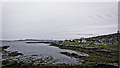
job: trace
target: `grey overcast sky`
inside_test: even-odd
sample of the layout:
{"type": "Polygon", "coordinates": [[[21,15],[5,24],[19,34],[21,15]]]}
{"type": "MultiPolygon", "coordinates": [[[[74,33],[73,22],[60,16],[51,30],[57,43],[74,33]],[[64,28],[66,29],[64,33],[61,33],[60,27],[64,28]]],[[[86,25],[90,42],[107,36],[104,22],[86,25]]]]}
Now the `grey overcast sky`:
{"type": "Polygon", "coordinates": [[[120,0],[0,0],[3,2],[119,2],[120,0]]]}
{"type": "Polygon", "coordinates": [[[95,2],[37,2],[39,3],[35,2],[7,2],[2,4],[2,23],[3,21],[2,28],[2,35],[3,39],[24,39],[28,38],[43,39],[70,39],[83,37],[87,37],[89,36],[105,34],[114,33],[118,30],[118,7],[117,2],[99,2],[101,3],[95,2]]]}

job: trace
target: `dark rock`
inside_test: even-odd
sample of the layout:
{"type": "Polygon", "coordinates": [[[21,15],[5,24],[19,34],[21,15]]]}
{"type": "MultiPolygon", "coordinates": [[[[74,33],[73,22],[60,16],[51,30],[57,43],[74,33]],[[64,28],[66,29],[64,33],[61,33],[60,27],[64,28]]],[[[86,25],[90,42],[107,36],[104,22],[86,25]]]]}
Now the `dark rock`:
{"type": "Polygon", "coordinates": [[[7,55],[12,56],[24,55],[22,53],[18,53],[18,51],[14,51],[16,52],[12,52],[7,55]]]}
{"type": "Polygon", "coordinates": [[[2,46],[2,49],[6,49],[10,47],[11,46],[2,46]]]}

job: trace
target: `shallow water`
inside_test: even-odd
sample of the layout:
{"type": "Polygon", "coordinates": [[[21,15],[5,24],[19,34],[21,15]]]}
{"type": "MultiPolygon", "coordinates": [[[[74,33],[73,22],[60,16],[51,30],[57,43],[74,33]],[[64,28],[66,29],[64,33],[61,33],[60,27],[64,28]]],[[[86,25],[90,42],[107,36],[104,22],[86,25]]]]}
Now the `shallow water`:
{"type": "Polygon", "coordinates": [[[30,44],[26,43],[24,42],[26,41],[15,41],[7,42],[9,41],[6,41],[2,42],[3,47],[4,45],[11,46],[6,50],[11,51],[18,51],[24,54],[25,55],[37,55],[37,57],[40,57],[41,55],[44,56],[50,56],[59,61],[55,62],[58,63],[75,64],[78,64],[77,58],[70,57],[62,54],[60,52],[77,53],[76,54],[83,56],[90,56],[88,54],[77,52],[72,50],[62,49],[59,48],[55,46],[48,46],[51,44],[37,43],[28,43],[30,44]]]}

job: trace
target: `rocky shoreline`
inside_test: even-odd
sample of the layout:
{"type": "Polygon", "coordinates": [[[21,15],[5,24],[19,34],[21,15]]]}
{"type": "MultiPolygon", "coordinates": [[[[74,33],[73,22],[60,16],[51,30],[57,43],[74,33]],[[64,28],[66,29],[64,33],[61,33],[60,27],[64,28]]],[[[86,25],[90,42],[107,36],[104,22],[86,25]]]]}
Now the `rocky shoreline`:
{"type": "MultiPolygon", "coordinates": [[[[96,59],[101,58],[103,57],[100,57],[96,56],[96,58],[92,57],[85,57],[79,56],[76,54],[69,54],[62,52],[64,53],[60,53],[62,54],[73,57],[80,59],[79,61],[82,62],[82,65],[77,65],[61,64],[52,64],[54,63],[58,60],[54,60],[54,58],[48,56],[48,57],[41,58],[37,59],[35,59],[37,55],[28,55],[28,56],[18,52],[19,51],[12,51],[14,52],[6,51],[7,48],[9,48],[9,46],[3,46],[1,47],[2,51],[1,50],[2,54],[2,68],[17,68],[15,67],[20,68],[71,68],[69,67],[76,68],[116,68],[119,66],[115,63],[117,63],[116,58],[115,56],[112,56],[112,58],[108,58],[114,61],[107,60],[111,63],[104,63],[103,59],[101,62],[96,61],[96,59]],[[23,58],[24,56],[24,59],[21,59],[21,57],[23,58]],[[94,58],[92,61],[91,58],[94,58]],[[81,59],[83,60],[85,61],[81,61],[81,59]],[[113,59],[114,58],[116,59],[113,59]],[[25,59],[27,60],[24,60],[25,59]],[[96,63],[93,63],[94,62],[96,63]]],[[[60,44],[60,45],[54,43],[54,44],[52,43],[53,46],[57,46],[64,49],[69,49],[73,50],[70,48],[73,48],[73,46],[67,46],[67,45],[63,47],[64,46],[60,44]]],[[[92,51],[87,51],[84,53],[92,53],[92,51]]],[[[81,48],[81,49],[88,50],[90,49],[81,48]]],[[[94,56],[96,55],[94,54],[89,54],[94,56]]],[[[74,49],[77,48],[79,47],[74,47],[74,49]]],[[[104,61],[106,59],[105,57],[104,61]]],[[[109,55],[104,55],[107,56],[109,55]]],[[[94,50],[93,48],[92,50],[94,50]]]]}
{"type": "Polygon", "coordinates": [[[25,55],[21,53],[20,53],[17,51],[11,51],[13,52],[9,51],[6,51],[7,48],[9,48],[9,46],[4,46],[0,47],[0,49],[3,49],[1,50],[2,54],[2,68],[17,68],[15,67],[20,68],[29,68],[36,67],[34,68],[43,66],[44,67],[46,65],[50,65],[56,62],[57,60],[56,61],[53,57],[49,56],[41,56],[40,58],[36,57],[39,55],[25,55]],[[20,67],[17,67],[18,66],[20,67]]]}
{"type": "Polygon", "coordinates": [[[61,54],[62,54],[73,57],[80,59],[81,59],[85,60],[81,63],[83,63],[82,66],[90,66],[88,68],[91,66],[93,67],[97,65],[102,65],[99,67],[104,68],[106,68],[110,66],[113,68],[118,68],[118,51],[114,50],[108,50],[100,48],[90,47],[81,46],[69,45],[62,44],[54,42],[53,43],[52,41],[51,46],[56,46],[60,48],[65,49],[75,50],[76,51],[85,53],[91,55],[88,57],[79,56],[76,54],[72,54],[65,52],[61,52],[61,54]],[[107,67],[104,67],[105,64],[107,67]]]}

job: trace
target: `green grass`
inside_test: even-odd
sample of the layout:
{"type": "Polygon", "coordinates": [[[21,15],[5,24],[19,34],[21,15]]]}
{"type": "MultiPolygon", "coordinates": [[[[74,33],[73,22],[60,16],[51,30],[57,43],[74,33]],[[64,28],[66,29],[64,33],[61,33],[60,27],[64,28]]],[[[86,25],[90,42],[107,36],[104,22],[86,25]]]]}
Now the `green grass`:
{"type": "Polygon", "coordinates": [[[101,48],[113,50],[118,50],[118,46],[116,45],[109,46],[107,45],[90,45],[87,47],[92,47],[101,48]]]}
{"type": "Polygon", "coordinates": [[[62,44],[69,45],[88,45],[88,43],[84,43],[74,42],[65,42],[62,44]]]}
{"type": "MultiPolygon", "coordinates": [[[[109,45],[105,45],[103,44],[103,45],[88,45],[89,44],[89,42],[86,42],[86,43],[79,43],[79,42],[63,42],[63,44],[65,44],[65,45],[78,45],[78,46],[81,46],[81,45],[87,46],[88,47],[104,48],[104,49],[110,49],[110,50],[118,50],[118,45],[111,45],[110,47],[109,45]]],[[[106,44],[106,43],[105,43],[106,44]]]]}
{"type": "Polygon", "coordinates": [[[79,43],[77,42],[65,42],[62,44],[69,45],[79,45],[79,43]]]}

